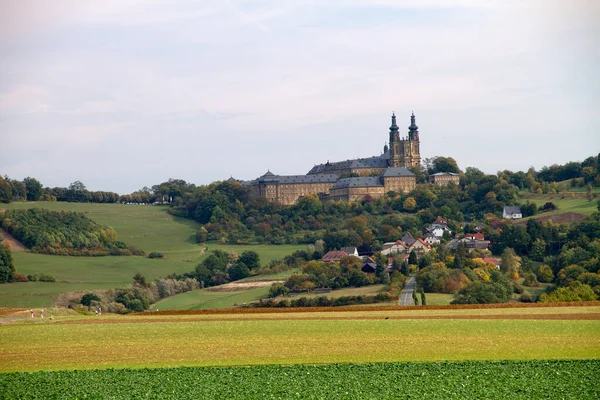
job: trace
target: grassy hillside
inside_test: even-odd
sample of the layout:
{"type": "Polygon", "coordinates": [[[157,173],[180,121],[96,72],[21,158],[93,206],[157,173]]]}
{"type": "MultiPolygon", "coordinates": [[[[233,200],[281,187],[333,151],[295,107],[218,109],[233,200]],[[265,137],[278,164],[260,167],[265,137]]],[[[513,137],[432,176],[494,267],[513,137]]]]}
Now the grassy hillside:
{"type": "MultiPolygon", "coordinates": [[[[60,293],[70,291],[113,288],[131,283],[133,276],[138,272],[150,279],[167,276],[172,273],[181,273],[193,270],[196,264],[205,257],[204,247],[195,243],[192,239],[199,225],[193,221],[175,217],[167,213],[167,206],[140,206],[113,204],[55,203],[37,202],[3,204],[1,208],[11,209],[39,207],[54,210],[78,211],[84,213],[95,222],[115,228],[119,239],[149,252],[156,251],[166,254],[164,259],[149,259],[141,257],[67,257],[17,252],[13,253],[17,270],[24,274],[46,273],[56,277],[58,283],[45,283],[35,282],[0,285],[0,306],[15,307],[51,307],[53,297],[60,293]]],[[[251,249],[258,252],[261,258],[261,263],[265,264],[276,258],[281,258],[305,246],[299,245],[272,245],[242,246],[209,244],[208,249],[219,249],[239,253],[251,249]]]]}
{"type": "Polygon", "coordinates": [[[586,199],[568,199],[570,198],[561,199],[559,195],[538,195],[527,199],[539,206],[543,206],[547,202],[553,202],[559,209],[554,211],[537,215],[538,216],[543,216],[556,215],[568,212],[574,212],[586,215],[590,215],[594,212],[598,211],[597,206],[597,199],[590,201],[586,199]]]}

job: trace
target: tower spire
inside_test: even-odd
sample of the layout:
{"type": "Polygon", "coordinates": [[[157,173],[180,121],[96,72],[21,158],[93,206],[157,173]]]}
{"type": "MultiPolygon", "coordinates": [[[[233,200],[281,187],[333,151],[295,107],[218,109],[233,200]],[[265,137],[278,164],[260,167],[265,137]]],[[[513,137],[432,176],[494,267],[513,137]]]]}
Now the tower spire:
{"type": "Polygon", "coordinates": [[[395,113],[394,110],[391,119],[391,124],[390,129],[389,127],[391,133],[393,132],[397,132],[399,131],[399,127],[397,126],[395,113]]]}

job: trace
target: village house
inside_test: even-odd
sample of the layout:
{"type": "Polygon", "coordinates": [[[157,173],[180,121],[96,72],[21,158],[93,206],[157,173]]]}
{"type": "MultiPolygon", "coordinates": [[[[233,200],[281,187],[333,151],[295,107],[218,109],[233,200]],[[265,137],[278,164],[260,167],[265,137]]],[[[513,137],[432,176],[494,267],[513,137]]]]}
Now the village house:
{"type": "Polygon", "coordinates": [[[327,262],[339,262],[343,257],[347,257],[349,255],[348,254],[342,251],[337,250],[333,250],[328,252],[322,257],[322,261],[327,262]]]}
{"type": "Polygon", "coordinates": [[[356,247],[343,247],[342,246],[341,251],[345,253],[349,256],[359,257],[359,255],[358,251],[356,247]]]}
{"type": "Polygon", "coordinates": [[[377,264],[371,257],[366,257],[363,262],[361,268],[363,272],[368,274],[376,272],[377,264]]]}
{"type": "Polygon", "coordinates": [[[439,238],[432,233],[430,233],[426,235],[424,239],[425,242],[431,245],[436,245],[441,243],[440,238],[439,238]]]}
{"type": "Polygon", "coordinates": [[[505,206],[503,210],[503,218],[506,219],[518,219],[522,218],[522,214],[521,210],[519,206],[505,206]]]}
{"type": "Polygon", "coordinates": [[[450,228],[447,225],[447,219],[441,218],[443,217],[438,216],[436,220],[426,228],[426,232],[432,234],[438,238],[442,238],[445,231],[451,232],[450,228]]]}
{"type": "Polygon", "coordinates": [[[482,260],[486,263],[491,263],[495,265],[498,270],[500,270],[500,268],[501,262],[495,258],[491,257],[486,257],[482,260]]]}

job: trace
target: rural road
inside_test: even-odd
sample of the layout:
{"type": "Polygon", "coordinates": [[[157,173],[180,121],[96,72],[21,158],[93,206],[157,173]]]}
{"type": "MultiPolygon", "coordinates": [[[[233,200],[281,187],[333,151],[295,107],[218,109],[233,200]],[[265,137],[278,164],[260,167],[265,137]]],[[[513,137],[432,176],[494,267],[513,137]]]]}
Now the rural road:
{"type": "Polygon", "coordinates": [[[412,298],[412,294],[414,290],[416,285],[416,281],[415,277],[411,277],[402,291],[399,301],[399,305],[414,305],[413,299],[412,298]]]}

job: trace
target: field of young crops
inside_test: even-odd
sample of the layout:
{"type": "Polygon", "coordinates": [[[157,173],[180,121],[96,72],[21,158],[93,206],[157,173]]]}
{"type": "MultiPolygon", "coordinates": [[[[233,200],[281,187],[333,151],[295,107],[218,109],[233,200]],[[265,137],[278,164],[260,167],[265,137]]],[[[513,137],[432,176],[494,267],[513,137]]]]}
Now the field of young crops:
{"type": "Polygon", "coordinates": [[[353,364],[236,367],[226,368],[194,368],[68,371],[0,374],[1,397],[9,399],[26,398],[90,398],[237,399],[293,398],[314,399],[336,398],[353,399],[470,399],[596,399],[600,397],[599,381],[600,360],[579,360],[575,361],[529,361],[430,363],[391,363],[352,365],[353,364]]]}

